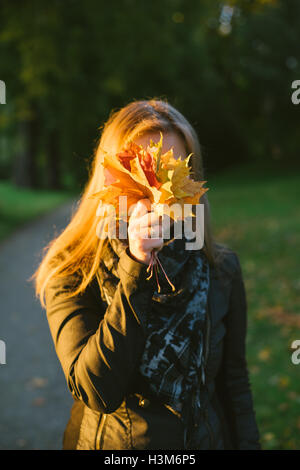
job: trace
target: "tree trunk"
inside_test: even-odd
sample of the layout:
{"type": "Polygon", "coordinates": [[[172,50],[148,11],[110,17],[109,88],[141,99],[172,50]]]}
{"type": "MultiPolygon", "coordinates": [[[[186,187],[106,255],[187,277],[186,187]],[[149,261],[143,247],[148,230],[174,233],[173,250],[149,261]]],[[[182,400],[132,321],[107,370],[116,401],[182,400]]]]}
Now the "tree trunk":
{"type": "Polygon", "coordinates": [[[48,137],[47,154],[47,169],[48,173],[47,178],[48,187],[52,189],[61,189],[60,172],[60,156],[59,133],[57,129],[52,129],[49,133],[48,137]]]}
{"type": "Polygon", "coordinates": [[[21,149],[17,152],[14,163],[12,180],[17,186],[22,187],[36,188],[40,186],[38,183],[37,164],[40,129],[40,123],[36,111],[30,120],[24,121],[19,124],[19,131],[21,143],[21,149]]]}

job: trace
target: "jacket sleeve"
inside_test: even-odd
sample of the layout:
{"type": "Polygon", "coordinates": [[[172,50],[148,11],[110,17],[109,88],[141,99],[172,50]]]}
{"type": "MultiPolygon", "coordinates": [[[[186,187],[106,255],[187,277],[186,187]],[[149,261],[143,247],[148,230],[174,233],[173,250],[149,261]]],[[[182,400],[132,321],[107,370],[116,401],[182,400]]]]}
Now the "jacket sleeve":
{"type": "Polygon", "coordinates": [[[257,426],[249,377],[246,355],[247,311],[247,304],[244,283],[240,263],[236,254],[232,253],[235,263],[236,268],[233,277],[228,312],[226,316],[226,334],[224,340],[223,360],[217,378],[217,387],[229,427],[231,440],[233,447],[238,450],[254,449],[261,449],[259,430],[257,426]]]}
{"type": "Polygon", "coordinates": [[[65,299],[59,294],[71,284],[73,278],[58,278],[47,285],[45,296],[47,317],[56,352],[61,364],[70,390],[74,398],[82,401],[91,409],[105,413],[111,413],[119,407],[123,400],[143,350],[147,325],[147,314],[154,289],[154,280],[147,281],[147,266],[131,257],[130,253],[126,250],[119,258],[118,271],[120,279],[110,306],[103,302],[98,288],[99,297],[92,288],[92,282],[81,295],[65,299]]]}

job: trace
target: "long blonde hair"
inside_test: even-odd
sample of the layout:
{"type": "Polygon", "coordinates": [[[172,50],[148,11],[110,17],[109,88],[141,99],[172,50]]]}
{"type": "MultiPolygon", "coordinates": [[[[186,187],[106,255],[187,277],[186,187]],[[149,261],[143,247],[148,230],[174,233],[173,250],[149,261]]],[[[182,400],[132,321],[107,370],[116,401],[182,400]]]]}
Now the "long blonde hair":
{"type": "MultiPolygon", "coordinates": [[[[70,222],[60,235],[51,240],[43,249],[45,254],[38,268],[31,278],[31,280],[35,279],[35,292],[43,307],[46,307],[44,299],[46,285],[52,277],[61,277],[75,273],[81,274],[80,281],[76,288],[67,293],[67,298],[74,296],[84,291],[95,275],[101,259],[101,255],[104,244],[104,240],[97,235],[96,227],[99,222],[96,213],[99,202],[89,196],[103,188],[103,173],[101,163],[103,155],[103,150],[115,153],[119,151],[127,140],[132,139],[152,131],[175,132],[183,139],[188,153],[192,153],[191,161],[194,180],[203,180],[203,168],[199,141],[196,132],[183,115],[165,100],[157,99],[132,101],[120,110],[112,112],[103,128],[102,134],[89,171],[89,177],[78,204],[78,208],[71,218],[70,222]]],[[[204,205],[205,228],[204,233],[204,250],[210,263],[214,264],[215,256],[211,230],[209,204],[205,193],[200,200],[204,205]]]]}

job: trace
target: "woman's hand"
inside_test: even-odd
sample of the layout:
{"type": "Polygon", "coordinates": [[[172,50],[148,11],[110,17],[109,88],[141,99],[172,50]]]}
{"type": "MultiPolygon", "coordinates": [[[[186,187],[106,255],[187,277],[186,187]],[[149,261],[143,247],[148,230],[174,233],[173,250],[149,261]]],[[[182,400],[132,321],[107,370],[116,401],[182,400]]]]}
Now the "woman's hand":
{"type": "Polygon", "coordinates": [[[128,229],[129,247],[131,255],[139,261],[145,264],[149,264],[151,257],[151,252],[154,248],[157,252],[162,248],[164,241],[162,237],[162,224],[161,217],[154,212],[147,212],[151,210],[151,203],[149,199],[143,199],[138,202],[133,211],[129,219],[128,229]],[[157,237],[153,239],[153,235],[157,237]]]}

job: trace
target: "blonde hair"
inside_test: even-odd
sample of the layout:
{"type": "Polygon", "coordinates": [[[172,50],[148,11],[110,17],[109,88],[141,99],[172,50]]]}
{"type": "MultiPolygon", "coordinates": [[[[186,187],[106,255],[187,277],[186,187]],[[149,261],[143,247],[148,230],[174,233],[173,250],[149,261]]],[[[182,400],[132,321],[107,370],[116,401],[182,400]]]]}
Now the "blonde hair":
{"type": "MultiPolygon", "coordinates": [[[[92,194],[100,190],[103,185],[103,175],[101,163],[103,155],[103,150],[115,153],[119,151],[127,140],[132,139],[152,131],[175,132],[183,139],[188,154],[192,152],[191,163],[194,179],[203,181],[203,168],[199,141],[196,132],[183,115],[165,100],[157,99],[133,101],[118,111],[113,111],[105,125],[89,171],[89,177],[76,210],[67,226],[60,235],[51,240],[43,249],[45,254],[38,268],[31,278],[35,280],[35,292],[43,307],[46,306],[44,300],[45,289],[50,279],[54,277],[62,277],[76,273],[81,274],[79,284],[73,289],[67,293],[67,298],[74,296],[84,291],[95,275],[101,258],[101,254],[104,246],[104,240],[97,235],[96,227],[99,222],[96,217],[96,213],[99,202],[97,199],[88,199],[92,194]]],[[[205,226],[204,233],[204,250],[210,263],[214,265],[215,255],[211,231],[209,203],[205,193],[200,200],[204,205],[205,226]]]]}

